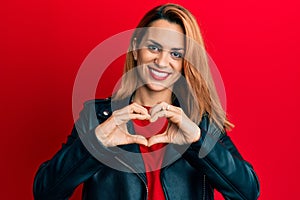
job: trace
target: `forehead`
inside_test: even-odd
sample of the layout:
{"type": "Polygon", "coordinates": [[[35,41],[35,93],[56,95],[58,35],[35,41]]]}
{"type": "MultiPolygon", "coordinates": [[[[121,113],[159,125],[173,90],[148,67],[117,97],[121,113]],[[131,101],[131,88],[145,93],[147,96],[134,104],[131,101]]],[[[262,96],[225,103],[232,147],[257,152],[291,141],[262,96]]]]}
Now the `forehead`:
{"type": "Polygon", "coordinates": [[[180,25],[173,23],[171,23],[165,20],[157,20],[151,24],[151,26],[146,28],[145,34],[142,40],[142,43],[151,40],[156,42],[163,46],[165,48],[184,48],[184,40],[185,34],[184,36],[183,31],[180,25]]]}

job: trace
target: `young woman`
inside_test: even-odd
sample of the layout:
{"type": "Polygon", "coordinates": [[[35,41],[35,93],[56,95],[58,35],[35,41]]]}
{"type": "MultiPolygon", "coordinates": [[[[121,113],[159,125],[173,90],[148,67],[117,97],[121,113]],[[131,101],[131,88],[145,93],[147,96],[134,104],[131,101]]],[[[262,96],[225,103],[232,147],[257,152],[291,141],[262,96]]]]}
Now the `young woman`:
{"type": "Polygon", "coordinates": [[[144,199],[149,200],[172,199],[214,199],[213,190],[216,189],[223,194],[225,199],[257,199],[259,195],[259,183],[252,166],[244,160],[225,131],[233,126],[226,118],[226,113],[222,108],[210,73],[207,58],[199,28],[196,21],[189,11],[179,5],[171,4],[166,4],[154,8],[146,14],[140,22],[131,39],[131,45],[127,54],[123,79],[120,89],[110,98],[87,102],[67,142],[62,148],[52,159],[42,164],[36,175],[34,183],[34,193],[35,199],[68,199],[79,184],[84,183],[83,194],[83,199],[124,199],[129,200],[144,199]]]}

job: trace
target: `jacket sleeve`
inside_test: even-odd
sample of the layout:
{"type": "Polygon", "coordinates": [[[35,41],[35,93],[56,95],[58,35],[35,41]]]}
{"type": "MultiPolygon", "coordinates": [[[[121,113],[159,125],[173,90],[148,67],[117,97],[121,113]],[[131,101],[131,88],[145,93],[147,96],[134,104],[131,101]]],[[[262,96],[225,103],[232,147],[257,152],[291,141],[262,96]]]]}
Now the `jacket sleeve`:
{"type": "Polygon", "coordinates": [[[68,199],[72,194],[75,188],[81,183],[89,179],[92,175],[103,167],[103,164],[93,157],[85,147],[78,133],[79,131],[85,134],[81,137],[95,137],[94,131],[97,124],[91,125],[87,117],[87,109],[85,105],[85,109],[80,114],[79,118],[75,124],[71,134],[68,138],[66,144],[63,144],[61,149],[57,152],[51,160],[47,161],[41,165],[36,174],[34,181],[33,189],[35,199],[40,200],[53,199],[57,200],[68,199]]]}
{"type": "Polygon", "coordinates": [[[185,153],[184,156],[188,161],[192,165],[198,169],[203,170],[212,186],[222,193],[223,197],[226,199],[253,200],[258,198],[260,191],[258,179],[251,165],[244,160],[231,140],[231,139],[212,123],[210,123],[207,117],[202,120],[200,125],[201,131],[201,136],[200,140],[192,144],[185,153]]]}

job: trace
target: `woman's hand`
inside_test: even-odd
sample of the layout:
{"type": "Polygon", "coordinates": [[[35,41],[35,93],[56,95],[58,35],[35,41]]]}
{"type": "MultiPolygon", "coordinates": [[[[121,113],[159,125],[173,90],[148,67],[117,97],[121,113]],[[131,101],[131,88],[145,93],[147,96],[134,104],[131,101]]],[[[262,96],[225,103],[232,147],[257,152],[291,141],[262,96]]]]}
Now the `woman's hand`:
{"type": "Polygon", "coordinates": [[[141,144],[147,146],[148,142],[146,138],[140,135],[132,135],[127,132],[126,124],[129,120],[134,119],[144,120],[148,120],[151,118],[148,113],[147,109],[135,103],[133,103],[119,110],[114,111],[110,117],[106,121],[102,123],[95,129],[96,135],[99,140],[104,146],[109,147],[120,145],[130,144],[134,143],[141,144]]]}
{"type": "Polygon", "coordinates": [[[135,143],[140,144],[147,146],[151,146],[158,143],[189,144],[198,140],[199,140],[201,133],[200,128],[186,116],[182,109],[178,107],[170,105],[164,102],[162,102],[152,107],[149,114],[146,108],[141,106],[136,103],[133,103],[119,110],[114,111],[110,117],[106,121],[102,123],[95,129],[96,135],[99,140],[104,146],[111,147],[119,145],[123,145],[135,143]],[[148,140],[144,136],[138,135],[132,135],[127,132],[126,124],[130,119],[149,120],[152,122],[156,121],[160,117],[165,117],[169,120],[170,124],[169,129],[165,133],[153,136],[148,140]]]}
{"type": "Polygon", "coordinates": [[[155,121],[160,117],[165,117],[169,120],[170,124],[169,129],[165,133],[153,136],[148,140],[148,147],[158,143],[172,143],[181,145],[184,144],[189,144],[196,141],[200,139],[201,133],[200,128],[192,121],[187,117],[181,108],[162,102],[152,107],[150,111],[151,118],[150,120],[151,122],[155,121]]]}

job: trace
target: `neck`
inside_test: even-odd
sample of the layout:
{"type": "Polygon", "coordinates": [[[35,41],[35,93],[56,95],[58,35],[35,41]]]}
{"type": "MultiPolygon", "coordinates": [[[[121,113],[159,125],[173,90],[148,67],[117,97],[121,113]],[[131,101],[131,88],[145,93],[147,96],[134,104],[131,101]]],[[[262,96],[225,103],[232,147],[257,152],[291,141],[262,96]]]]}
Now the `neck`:
{"type": "Polygon", "coordinates": [[[153,106],[158,103],[163,102],[170,104],[172,103],[172,92],[170,89],[166,89],[162,91],[158,92],[156,91],[152,91],[144,87],[141,87],[137,89],[133,98],[133,102],[135,102],[139,104],[139,105],[152,107],[153,106]]]}

